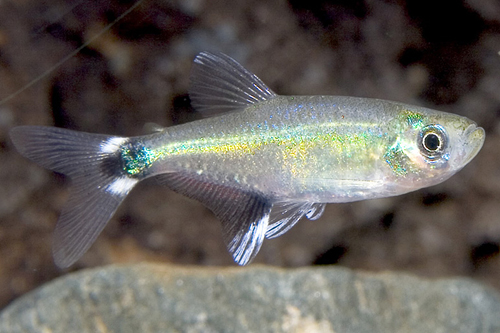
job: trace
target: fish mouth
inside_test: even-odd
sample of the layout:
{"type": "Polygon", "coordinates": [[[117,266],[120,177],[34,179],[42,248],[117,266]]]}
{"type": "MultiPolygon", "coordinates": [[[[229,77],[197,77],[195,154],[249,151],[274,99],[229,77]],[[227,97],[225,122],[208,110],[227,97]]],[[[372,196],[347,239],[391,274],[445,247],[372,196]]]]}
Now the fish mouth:
{"type": "Polygon", "coordinates": [[[468,151],[462,164],[465,165],[471,161],[478,153],[481,149],[483,145],[485,138],[485,130],[481,127],[479,127],[475,124],[471,124],[464,132],[464,148],[468,151]]]}

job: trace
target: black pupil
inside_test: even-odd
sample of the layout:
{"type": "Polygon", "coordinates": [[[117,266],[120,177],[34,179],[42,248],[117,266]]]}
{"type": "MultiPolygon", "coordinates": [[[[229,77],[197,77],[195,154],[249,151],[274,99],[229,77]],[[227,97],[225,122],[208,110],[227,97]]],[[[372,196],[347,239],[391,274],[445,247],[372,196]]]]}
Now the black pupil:
{"type": "Polygon", "coordinates": [[[424,144],[425,148],[431,151],[433,151],[437,150],[440,146],[440,141],[439,137],[435,134],[431,134],[433,133],[426,135],[424,139],[424,144]]]}

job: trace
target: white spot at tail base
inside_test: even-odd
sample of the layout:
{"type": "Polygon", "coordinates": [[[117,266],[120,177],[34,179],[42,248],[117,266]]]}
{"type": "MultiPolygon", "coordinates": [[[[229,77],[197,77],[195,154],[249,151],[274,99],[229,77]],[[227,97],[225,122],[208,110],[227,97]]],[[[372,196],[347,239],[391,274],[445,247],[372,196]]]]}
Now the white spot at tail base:
{"type": "Polygon", "coordinates": [[[116,179],[106,187],[106,192],[110,193],[114,195],[123,196],[127,195],[128,193],[134,186],[138,181],[139,180],[131,178],[125,177],[120,178],[116,179]]]}
{"type": "Polygon", "coordinates": [[[128,141],[128,139],[127,138],[119,137],[112,137],[107,140],[102,142],[100,146],[100,151],[103,153],[111,154],[117,151],[124,143],[128,141]]]}

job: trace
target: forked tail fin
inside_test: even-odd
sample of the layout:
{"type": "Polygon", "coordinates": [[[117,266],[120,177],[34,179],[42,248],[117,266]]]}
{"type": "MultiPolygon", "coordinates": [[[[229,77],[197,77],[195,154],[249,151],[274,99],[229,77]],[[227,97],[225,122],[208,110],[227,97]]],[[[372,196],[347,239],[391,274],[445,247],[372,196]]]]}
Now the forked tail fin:
{"type": "Polygon", "coordinates": [[[55,263],[60,267],[64,268],[70,266],[82,256],[92,244],[128,193],[139,180],[126,175],[121,169],[121,147],[129,140],[125,138],[79,132],[52,127],[30,126],[20,126],[11,130],[10,135],[13,142],[18,151],[24,156],[44,167],[71,177],[73,186],[70,191],[70,197],[60,216],[54,233],[53,252],[55,263]]]}

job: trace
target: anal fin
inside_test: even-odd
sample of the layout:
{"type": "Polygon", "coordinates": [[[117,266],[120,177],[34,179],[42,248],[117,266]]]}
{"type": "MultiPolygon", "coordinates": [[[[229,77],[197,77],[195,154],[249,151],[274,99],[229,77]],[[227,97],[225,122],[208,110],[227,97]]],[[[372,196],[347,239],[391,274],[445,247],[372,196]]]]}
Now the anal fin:
{"type": "Polygon", "coordinates": [[[228,250],[239,265],[246,265],[256,256],[263,242],[267,228],[272,204],[268,200],[258,193],[236,189],[232,187],[213,183],[193,176],[176,173],[158,175],[159,181],[178,193],[185,195],[202,203],[213,211],[222,224],[223,237],[228,250]]]}

